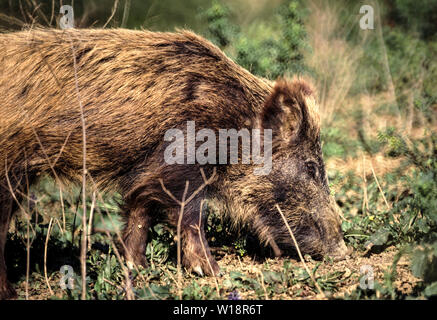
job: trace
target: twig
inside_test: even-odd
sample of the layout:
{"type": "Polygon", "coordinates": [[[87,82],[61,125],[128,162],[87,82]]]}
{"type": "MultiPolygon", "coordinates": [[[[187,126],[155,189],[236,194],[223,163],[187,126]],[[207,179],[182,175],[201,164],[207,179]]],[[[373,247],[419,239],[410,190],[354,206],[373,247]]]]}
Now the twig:
{"type": "Polygon", "coordinates": [[[83,146],[82,150],[83,154],[83,160],[82,167],[83,165],[82,178],[82,203],[83,207],[82,220],[82,227],[81,256],[81,260],[82,292],[81,296],[82,300],[86,300],[86,291],[87,287],[86,276],[86,266],[87,244],[87,216],[86,193],[86,181],[87,169],[86,160],[87,156],[86,151],[86,125],[85,120],[84,111],[81,99],[78,81],[77,70],[76,52],[74,46],[70,36],[70,42],[72,51],[73,59],[74,72],[75,84],[75,88],[80,110],[82,129],[83,146]]]}
{"type": "Polygon", "coordinates": [[[117,288],[122,291],[125,291],[125,289],[111,281],[105,278],[101,278],[104,279],[102,280],[113,286],[117,288]]]}
{"type": "Polygon", "coordinates": [[[52,23],[54,16],[55,4],[55,0],[52,0],[51,13],[51,15],[49,24],[51,27],[52,23]]]}
{"type": "Polygon", "coordinates": [[[182,219],[185,206],[202,190],[208,185],[214,181],[216,174],[216,167],[213,168],[213,173],[210,178],[207,179],[205,174],[203,168],[200,168],[200,170],[204,183],[196,189],[191,195],[188,199],[185,199],[188,190],[189,182],[187,179],[184,191],[181,202],[174,196],[171,191],[166,188],[162,179],[163,178],[159,178],[159,181],[164,192],[173,200],[180,206],[180,211],[178,219],[177,230],[177,262],[178,278],[179,282],[178,284],[180,293],[180,297],[182,300],[182,292],[180,289],[182,279],[181,264],[181,235],[180,235],[182,219]]]}
{"type": "Polygon", "coordinates": [[[42,5],[43,4],[38,4],[33,0],[32,1],[32,3],[34,7],[34,12],[38,12],[39,16],[42,17],[48,27],[50,26],[50,24],[46,16],[42,10],[40,9],[42,5]]]}
{"type": "Polygon", "coordinates": [[[64,233],[63,229],[58,219],[56,218],[54,218],[55,223],[57,224],[60,231],[61,231],[61,235],[65,234],[64,233]]]}
{"type": "Polygon", "coordinates": [[[129,15],[130,7],[130,0],[125,0],[125,4],[123,14],[121,26],[121,28],[125,28],[126,26],[127,20],[129,15]]]}
{"type": "Polygon", "coordinates": [[[8,15],[1,13],[0,14],[0,20],[2,20],[8,22],[12,27],[12,25],[16,25],[22,27],[24,27],[25,23],[24,23],[20,20],[16,18],[8,16],[8,15]]]}
{"type": "Polygon", "coordinates": [[[5,160],[5,175],[9,190],[14,200],[19,208],[26,214],[28,214],[25,209],[18,200],[15,193],[10,180],[9,177],[9,173],[8,175],[9,170],[7,164],[7,157],[5,160]]]}
{"type": "MultiPolygon", "coordinates": [[[[30,236],[30,230],[31,216],[29,216],[25,215],[27,224],[26,225],[26,233],[27,237],[26,242],[26,274],[25,291],[25,295],[27,301],[29,298],[29,287],[30,265],[30,249],[31,245],[30,236]]],[[[25,150],[24,152],[26,161],[25,164],[26,189],[26,191],[28,196],[27,201],[27,208],[30,214],[31,210],[30,209],[29,186],[29,183],[27,167],[27,154],[25,150]]]]}
{"type": "Polygon", "coordinates": [[[107,26],[114,16],[115,12],[116,12],[119,0],[115,0],[114,5],[112,9],[111,15],[110,16],[106,22],[103,26],[102,28],[104,29],[107,26]]]}
{"type": "MultiPolygon", "coordinates": [[[[132,283],[129,275],[129,271],[123,263],[123,261],[114,242],[108,231],[106,231],[106,234],[110,242],[116,256],[122,268],[123,273],[124,273],[126,284],[126,291],[125,289],[126,295],[128,300],[134,300],[135,296],[132,289],[132,283]]],[[[101,214],[100,217],[102,221],[102,223],[105,223],[101,214]]]]}
{"type": "Polygon", "coordinates": [[[298,254],[300,259],[303,264],[305,269],[316,287],[320,294],[325,298],[326,298],[325,294],[324,293],[318,284],[315,280],[307,265],[306,264],[304,259],[301,253],[300,249],[292,231],[287,221],[278,204],[275,205],[281,216],[288,230],[293,241],[298,254]]]}
{"type": "Polygon", "coordinates": [[[365,172],[365,157],[363,153],[363,200],[362,211],[369,215],[368,210],[368,204],[367,187],[367,180],[365,172]]]}
{"type": "MultiPolygon", "coordinates": [[[[90,214],[88,226],[88,234],[87,236],[89,240],[91,238],[91,234],[93,222],[93,215],[95,206],[96,198],[96,191],[94,191],[92,197],[92,201],[90,210],[90,214]]],[[[91,250],[91,241],[88,241],[88,250],[91,250]]]]}
{"type": "Polygon", "coordinates": [[[268,294],[266,289],[264,281],[264,277],[261,271],[259,269],[258,272],[260,274],[261,280],[261,284],[265,295],[265,299],[268,300],[269,300],[268,294]]]}
{"type": "Polygon", "coordinates": [[[209,267],[214,278],[216,289],[219,298],[220,294],[217,278],[207,254],[207,252],[205,246],[203,242],[201,231],[202,211],[203,205],[205,201],[206,200],[202,199],[200,204],[199,217],[199,222],[196,228],[198,230],[199,236],[199,240],[201,244],[203,252],[207,261],[209,267]]]}
{"type": "Polygon", "coordinates": [[[62,153],[66,142],[68,140],[69,134],[67,137],[66,141],[65,141],[63,146],[54,164],[52,164],[48,155],[37,133],[33,127],[32,126],[32,130],[41,149],[48,164],[49,164],[51,171],[52,171],[56,181],[57,181],[59,188],[61,207],[62,211],[63,223],[63,229],[66,230],[66,224],[65,211],[63,195],[63,186],[61,181],[54,168],[56,162],[62,153]]]}
{"type": "MultiPolygon", "coordinates": [[[[180,211],[177,226],[177,261],[178,277],[179,283],[180,285],[182,281],[181,262],[181,226],[185,205],[186,205],[185,200],[189,185],[189,181],[187,179],[180,207],[180,211]]],[[[180,294],[182,300],[182,291],[180,294]]]]}
{"type": "Polygon", "coordinates": [[[371,169],[376,183],[381,194],[386,205],[388,210],[392,209],[391,208],[387,201],[383,191],[380,185],[374,170],[372,162],[370,162],[371,169]]]}
{"type": "MultiPolygon", "coordinates": [[[[96,206],[97,211],[100,213],[100,218],[103,225],[107,229],[103,230],[108,238],[119,262],[125,277],[126,285],[126,292],[128,300],[135,300],[135,295],[132,289],[132,284],[129,275],[129,271],[124,263],[112,238],[107,228],[107,225],[99,208],[100,207],[96,206]]],[[[115,231],[115,233],[122,246],[125,251],[127,250],[126,246],[115,224],[112,219],[110,214],[106,211],[107,216],[109,219],[115,231]]],[[[104,202],[102,195],[98,191],[97,186],[93,178],[89,175],[90,180],[92,183],[98,197],[101,202],[104,202]]],[[[140,273],[138,268],[136,264],[134,264],[135,269],[140,276],[144,282],[146,282],[144,276],[140,273]]]]}
{"type": "Polygon", "coordinates": [[[46,237],[44,251],[44,274],[45,280],[51,295],[53,295],[54,294],[51,288],[48,277],[47,276],[47,257],[48,243],[51,231],[52,226],[53,218],[51,218],[49,224],[46,237]]]}
{"type": "Polygon", "coordinates": [[[26,247],[26,273],[25,292],[26,300],[30,299],[29,298],[29,286],[30,266],[30,249],[31,245],[30,238],[30,221],[31,220],[27,219],[26,234],[27,234],[26,247]]]}

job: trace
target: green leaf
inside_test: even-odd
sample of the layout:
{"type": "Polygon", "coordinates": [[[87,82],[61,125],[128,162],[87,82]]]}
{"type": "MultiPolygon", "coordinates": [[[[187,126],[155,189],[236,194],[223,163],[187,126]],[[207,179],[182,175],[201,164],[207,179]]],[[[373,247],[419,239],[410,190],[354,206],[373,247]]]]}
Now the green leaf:
{"type": "Polygon", "coordinates": [[[161,299],[165,299],[169,297],[170,295],[170,287],[168,286],[160,286],[153,283],[151,283],[148,287],[138,291],[139,296],[144,299],[154,299],[152,300],[161,299]]]}
{"type": "Polygon", "coordinates": [[[386,244],[389,238],[390,232],[387,228],[383,227],[379,229],[370,237],[369,241],[374,245],[380,246],[386,244]]]}
{"type": "Polygon", "coordinates": [[[425,283],[429,283],[437,281],[437,242],[433,245],[422,245],[417,247],[414,251],[412,255],[412,259],[411,266],[412,271],[415,276],[424,279],[425,283]]]}
{"type": "Polygon", "coordinates": [[[437,296],[437,281],[435,282],[434,282],[430,285],[427,286],[424,291],[425,296],[429,297],[433,296],[437,296]]]}
{"type": "Polygon", "coordinates": [[[284,280],[284,276],[282,273],[271,271],[262,271],[263,277],[265,282],[269,284],[276,283],[282,283],[284,280]]]}

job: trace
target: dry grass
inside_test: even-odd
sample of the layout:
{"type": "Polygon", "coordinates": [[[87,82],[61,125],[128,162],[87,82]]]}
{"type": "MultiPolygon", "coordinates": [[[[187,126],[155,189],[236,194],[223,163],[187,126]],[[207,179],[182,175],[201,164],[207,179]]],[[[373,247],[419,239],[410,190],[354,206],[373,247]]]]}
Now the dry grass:
{"type": "Polygon", "coordinates": [[[338,12],[340,12],[341,4],[336,5],[335,7],[331,6],[331,2],[313,0],[309,5],[311,14],[306,24],[306,29],[313,52],[306,56],[306,64],[312,69],[317,70],[317,74],[315,84],[318,90],[320,107],[323,124],[328,127],[332,123],[334,115],[341,110],[343,111],[355,107],[347,103],[346,98],[357,76],[357,64],[362,55],[362,49],[358,46],[352,47],[345,39],[343,35],[347,33],[349,26],[340,26],[338,18],[338,12]]]}
{"type": "MultiPolygon", "coordinates": [[[[306,22],[306,28],[312,52],[307,52],[305,62],[311,69],[316,70],[315,85],[318,91],[321,114],[324,128],[333,125],[336,114],[349,115],[360,108],[363,115],[362,126],[365,132],[371,135],[388,127],[395,127],[409,136],[413,135],[415,137],[423,135],[423,130],[414,129],[413,122],[417,122],[423,126],[425,122],[422,113],[414,108],[414,96],[423,89],[424,72],[419,76],[413,86],[395,90],[394,80],[388,62],[385,41],[380,27],[373,30],[363,30],[360,34],[360,43],[353,45],[346,40],[347,36],[359,21],[359,15],[352,15],[341,24],[339,17],[343,9],[341,3],[334,3],[330,1],[313,0],[309,3],[310,15],[306,22]],[[381,71],[386,79],[387,90],[376,93],[368,92],[366,88],[361,88],[364,93],[353,96],[349,94],[352,87],[361,75],[358,71],[358,66],[366,49],[366,44],[374,40],[378,42],[377,50],[380,55],[381,62],[384,67],[381,71]],[[400,96],[404,97],[407,102],[407,111],[400,113],[397,100],[400,96]],[[378,110],[382,105],[393,105],[397,110],[395,114],[378,110]]],[[[396,74],[408,74],[409,64],[404,64],[396,74]]],[[[375,25],[379,26],[379,7],[375,2],[375,25]]],[[[354,122],[351,118],[350,125],[350,131],[353,136],[354,122]]]]}

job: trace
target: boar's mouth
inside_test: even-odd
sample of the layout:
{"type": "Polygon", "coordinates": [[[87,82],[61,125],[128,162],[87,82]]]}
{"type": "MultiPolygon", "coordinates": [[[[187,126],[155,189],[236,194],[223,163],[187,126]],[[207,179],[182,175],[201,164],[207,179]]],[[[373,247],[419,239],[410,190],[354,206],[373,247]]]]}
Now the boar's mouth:
{"type": "MultiPolygon", "coordinates": [[[[294,232],[292,231],[295,241],[296,241],[300,251],[303,255],[308,254],[314,259],[318,260],[322,259],[324,255],[318,238],[310,235],[308,227],[299,227],[294,232]]],[[[271,248],[276,258],[284,255],[288,255],[292,256],[298,253],[293,239],[288,229],[287,229],[285,233],[279,238],[272,235],[267,236],[267,243],[271,248]]]]}
{"type": "MultiPolygon", "coordinates": [[[[304,227],[297,230],[298,235],[296,239],[300,250],[303,255],[308,254],[315,260],[321,260],[325,257],[329,257],[336,261],[344,260],[350,255],[351,251],[346,245],[343,239],[341,230],[336,233],[334,237],[327,236],[326,231],[316,223],[316,231],[310,227],[304,227]]],[[[293,242],[292,247],[292,251],[296,252],[297,250],[293,242]]]]}
{"type": "Polygon", "coordinates": [[[275,256],[279,257],[283,255],[296,255],[298,251],[294,241],[296,241],[298,248],[302,255],[309,255],[316,260],[322,260],[325,256],[333,258],[336,261],[346,259],[351,252],[346,246],[343,239],[341,228],[334,220],[326,220],[317,219],[315,214],[302,215],[303,218],[295,225],[284,226],[281,231],[281,234],[278,238],[278,233],[267,235],[267,243],[271,248],[275,256]]]}

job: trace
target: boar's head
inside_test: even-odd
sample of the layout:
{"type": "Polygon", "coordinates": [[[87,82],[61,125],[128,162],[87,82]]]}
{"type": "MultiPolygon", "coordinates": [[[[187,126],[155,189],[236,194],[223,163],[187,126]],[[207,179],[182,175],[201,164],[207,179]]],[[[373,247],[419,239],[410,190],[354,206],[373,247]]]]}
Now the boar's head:
{"type": "Polygon", "coordinates": [[[344,242],[341,227],[340,210],[330,192],[322,154],[320,138],[320,119],[313,92],[307,83],[301,80],[277,80],[270,96],[265,102],[258,122],[261,129],[272,129],[272,169],[269,174],[262,176],[245,175],[244,181],[238,182],[245,187],[239,190],[242,216],[247,212],[256,212],[251,215],[251,224],[261,239],[270,244],[278,255],[284,250],[292,249],[294,245],[288,229],[276,205],[280,208],[297,241],[299,248],[303,254],[309,254],[314,257],[331,256],[336,259],[346,258],[348,250],[344,242]]]}

